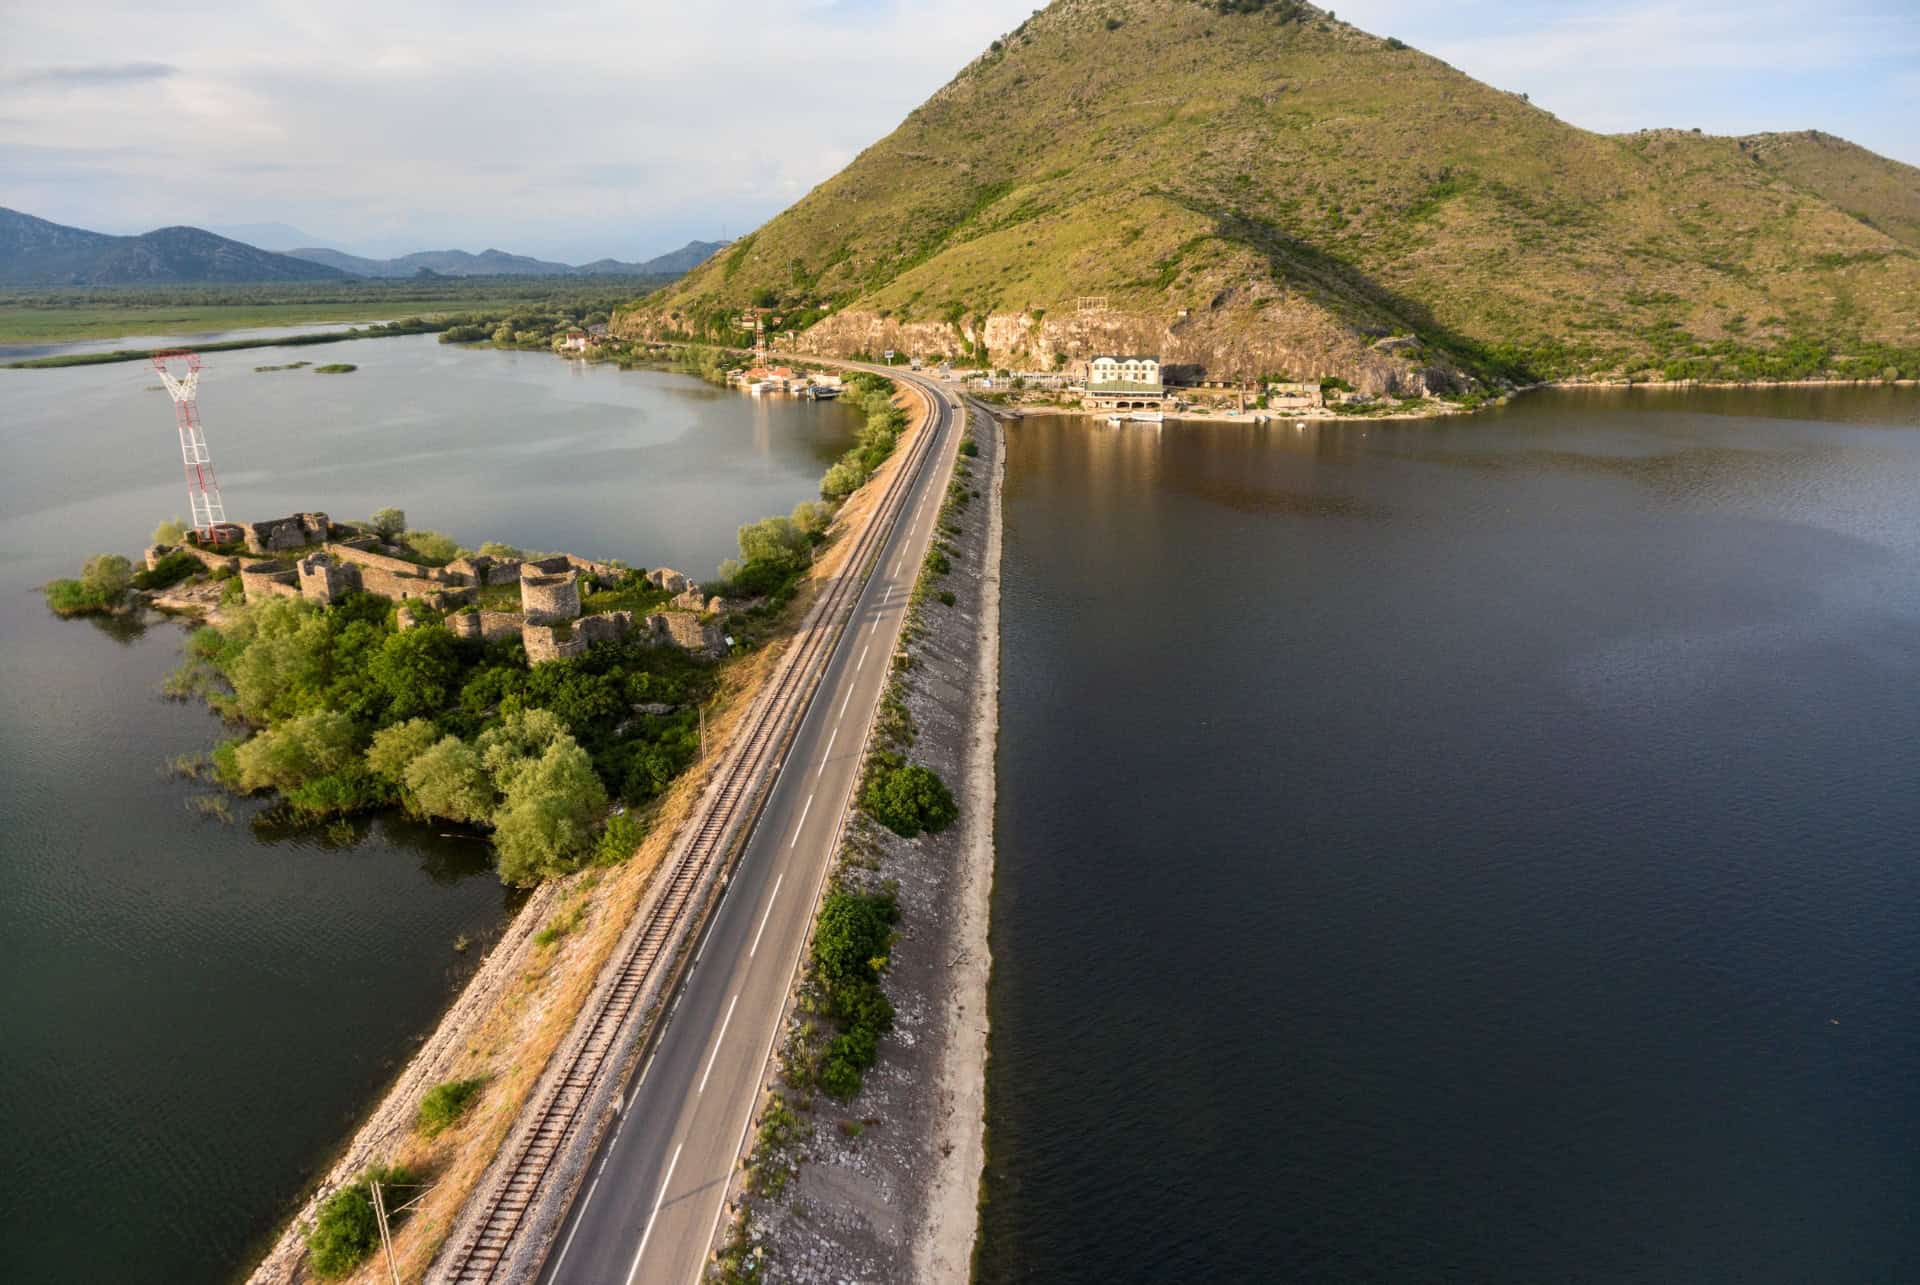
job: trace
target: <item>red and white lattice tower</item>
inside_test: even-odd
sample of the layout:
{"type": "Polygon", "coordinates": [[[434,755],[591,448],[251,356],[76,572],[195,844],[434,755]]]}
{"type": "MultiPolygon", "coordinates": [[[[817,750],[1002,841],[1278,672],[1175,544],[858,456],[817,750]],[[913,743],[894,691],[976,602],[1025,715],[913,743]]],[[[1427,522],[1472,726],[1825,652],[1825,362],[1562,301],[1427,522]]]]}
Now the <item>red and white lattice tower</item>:
{"type": "Polygon", "coordinates": [[[216,543],[215,527],[226,524],[223,503],[197,410],[197,392],[201,363],[198,353],[184,350],[156,352],[152,359],[174,404],[194,530],[205,544],[216,543]],[[177,377],[169,367],[184,364],[185,372],[177,377]]]}

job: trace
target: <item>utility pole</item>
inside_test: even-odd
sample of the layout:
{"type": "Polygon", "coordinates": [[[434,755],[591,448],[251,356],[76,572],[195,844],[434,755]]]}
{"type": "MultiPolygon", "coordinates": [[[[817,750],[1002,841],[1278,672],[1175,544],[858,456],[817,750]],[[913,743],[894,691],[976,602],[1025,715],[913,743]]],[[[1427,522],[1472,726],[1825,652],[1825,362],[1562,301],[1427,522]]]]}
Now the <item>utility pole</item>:
{"type": "Polygon", "coordinates": [[[706,706],[703,702],[699,708],[700,730],[700,755],[702,767],[706,765],[707,757],[706,706]]]}
{"type": "Polygon", "coordinates": [[[393,1285],[401,1285],[393,1250],[389,1223],[384,1204],[381,1185],[377,1178],[370,1181],[370,1191],[378,1228],[393,1285]]]}

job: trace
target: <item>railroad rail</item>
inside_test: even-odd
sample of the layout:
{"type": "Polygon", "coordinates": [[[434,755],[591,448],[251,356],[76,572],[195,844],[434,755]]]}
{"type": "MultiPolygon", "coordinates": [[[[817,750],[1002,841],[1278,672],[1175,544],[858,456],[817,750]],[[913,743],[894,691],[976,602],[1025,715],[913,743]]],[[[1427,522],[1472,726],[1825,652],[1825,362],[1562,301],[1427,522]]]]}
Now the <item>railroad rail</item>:
{"type": "Polygon", "coordinates": [[[900,464],[844,566],[812,608],[769,683],[749,710],[746,727],[725,756],[695,819],[670,857],[661,893],[642,903],[640,926],[609,985],[599,985],[581,1018],[589,1023],[584,1036],[571,1036],[561,1049],[567,1064],[543,1076],[530,1126],[510,1137],[511,1160],[485,1195],[482,1215],[433,1276],[460,1285],[489,1285],[498,1280],[555,1163],[577,1132],[585,1104],[616,1055],[621,1031],[631,1019],[663,960],[671,960],[699,890],[728,856],[758,800],[759,790],[799,721],[866,580],[867,567],[892,530],[901,507],[951,412],[938,390],[914,380],[914,387],[929,401],[926,427],[900,464]]]}

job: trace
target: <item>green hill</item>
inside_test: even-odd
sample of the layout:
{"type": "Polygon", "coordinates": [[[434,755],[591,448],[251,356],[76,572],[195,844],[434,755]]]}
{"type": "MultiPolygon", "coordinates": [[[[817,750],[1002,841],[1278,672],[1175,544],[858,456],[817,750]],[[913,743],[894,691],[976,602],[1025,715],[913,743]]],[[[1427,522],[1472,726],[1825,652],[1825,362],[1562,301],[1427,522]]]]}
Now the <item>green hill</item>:
{"type": "Polygon", "coordinates": [[[1218,375],[1342,376],[1371,391],[1467,390],[1474,382],[1653,373],[1674,377],[1920,374],[1920,252],[1902,238],[1916,172],[1860,150],[1823,149],[1815,166],[1793,149],[1672,130],[1612,138],[1583,131],[1420,52],[1284,0],[1058,0],[991,48],[852,164],[752,235],[617,319],[626,334],[735,340],[742,305],[772,305],[791,346],[821,352],[986,353],[997,365],[1062,366],[1101,350],[1144,351],[1218,375]]]}
{"type": "Polygon", "coordinates": [[[1755,135],[1740,140],[1740,147],[1761,167],[1805,189],[1892,238],[1914,248],[1920,248],[1920,169],[1880,156],[1843,139],[1815,131],[1755,135]]]}

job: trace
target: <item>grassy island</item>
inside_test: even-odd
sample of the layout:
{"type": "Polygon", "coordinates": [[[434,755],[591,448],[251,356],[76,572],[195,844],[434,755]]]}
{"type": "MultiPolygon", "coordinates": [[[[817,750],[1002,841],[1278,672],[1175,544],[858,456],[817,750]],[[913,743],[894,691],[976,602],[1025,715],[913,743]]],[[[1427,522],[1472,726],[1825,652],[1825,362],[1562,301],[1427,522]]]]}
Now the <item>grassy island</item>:
{"type": "MultiPolygon", "coordinates": [[[[520,610],[521,584],[481,585],[465,605],[440,610],[415,597],[403,603],[356,588],[320,603],[289,591],[244,599],[239,587],[273,564],[239,549],[162,551],[185,537],[175,522],[156,530],[152,569],[138,572],[125,557],[105,554],[88,562],[80,578],[47,585],[48,605],[62,615],[130,609],[144,600],[136,591],[186,585],[218,604],[217,619],[194,632],[169,694],[204,698],[238,730],[194,769],[237,795],[275,795],[275,820],[317,824],[389,807],[488,833],[503,881],[525,887],[597,860],[622,861],[645,836],[652,806],[701,753],[702,714],[721,692],[720,674],[733,657],[771,640],[840,503],[890,455],[906,422],[889,380],[855,375],[851,385],[867,418],[855,444],[827,473],[819,500],[739,529],[739,552],[702,591],[701,616],[729,645],[726,655],[704,655],[639,631],[617,635],[582,628],[615,611],[643,618],[674,595],[661,581],[613,562],[579,576],[580,619],[552,627],[555,639],[592,636],[580,653],[530,664],[521,638],[453,628],[474,613],[520,610]]],[[[499,543],[468,551],[440,532],[407,529],[404,512],[388,508],[358,526],[381,541],[385,559],[432,568],[465,557],[540,559],[499,543]]]]}

